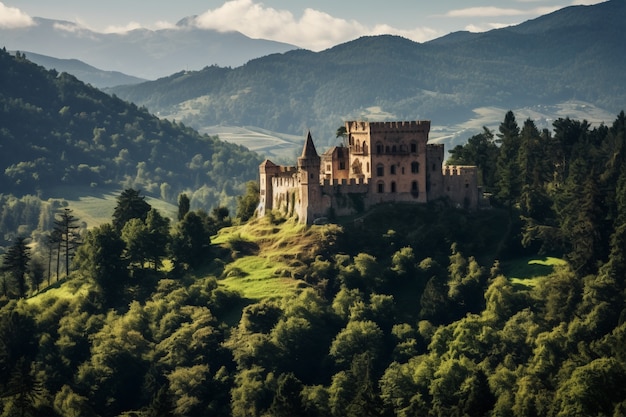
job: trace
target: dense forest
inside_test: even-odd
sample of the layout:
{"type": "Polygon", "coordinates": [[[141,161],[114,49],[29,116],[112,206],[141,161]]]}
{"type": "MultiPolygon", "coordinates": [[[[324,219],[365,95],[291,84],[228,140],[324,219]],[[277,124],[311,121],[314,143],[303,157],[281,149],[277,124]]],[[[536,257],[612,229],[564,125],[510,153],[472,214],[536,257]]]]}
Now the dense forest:
{"type": "Polygon", "coordinates": [[[273,213],[259,220],[253,216],[259,186],[250,181],[233,214],[218,208],[209,213],[190,209],[188,196],[180,195],[178,218],[171,223],[130,187],[120,194],[111,222],[89,230],[77,244],[68,278],[43,289],[29,284],[31,248],[18,238],[4,257],[4,280],[0,314],[1,415],[98,416],[564,416],[621,416],[626,414],[626,333],[624,296],[626,264],[626,116],[622,111],[609,127],[570,119],[555,120],[552,131],[538,130],[530,118],[519,125],[513,113],[508,112],[496,133],[487,129],[451,151],[451,162],[478,164],[484,188],[491,194],[492,209],[470,213],[450,206],[443,200],[424,205],[381,205],[359,221],[308,227],[273,213]],[[563,259],[558,264],[524,280],[513,280],[506,266],[522,257],[540,255],[563,259]],[[271,291],[257,288],[272,283],[271,291]]]}
{"type": "Polygon", "coordinates": [[[316,143],[333,146],[335,128],[345,121],[384,117],[388,120],[412,120],[425,119],[452,124],[471,118],[473,109],[488,106],[510,109],[539,105],[553,105],[570,100],[579,100],[606,109],[620,109],[626,99],[625,55],[617,53],[626,41],[621,17],[626,15],[626,4],[620,0],[612,0],[589,6],[568,7],[522,24],[481,33],[459,32],[422,44],[395,36],[364,37],[318,52],[295,50],[254,59],[236,68],[209,66],[199,71],[182,71],[155,81],[106,90],[164,116],[176,118],[197,129],[214,125],[255,126],[277,132],[300,135],[313,126],[317,132],[316,143]]]}
{"type": "Polygon", "coordinates": [[[217,138],[199,134],[194,130],[176,122],[159,119],[146,110],[106,94],[79,81],[71,75],[46,70],[30,62],[20,52],[13,56],[4,50],[0,52],[0,115],[2,122],[0,129],[0,190],[5,195],[12,194],[17,197],[32,195],[43,199],[64,197],[53,193],[60,187],[87,187],[96,192],[110,189],[137,188],[175,204],[178,194],[188,192],[194,206],[209,209],[220,204],[234,205],[235,196],[245,192],[245,183],[256,177],[261,157],[245,148],[223,142],[217,138]]]}

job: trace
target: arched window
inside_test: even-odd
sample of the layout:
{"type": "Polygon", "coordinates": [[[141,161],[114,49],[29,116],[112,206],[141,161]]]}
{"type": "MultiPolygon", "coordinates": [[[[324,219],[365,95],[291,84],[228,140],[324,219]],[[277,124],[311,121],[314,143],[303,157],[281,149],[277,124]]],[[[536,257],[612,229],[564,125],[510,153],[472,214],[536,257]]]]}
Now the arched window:
{"type": "Polygon", "coordinates": [[[368,147],[366,142],[363,142],[362,151],[363,154],[366,155],[368,154],[368,147]]]}
{"type": "Polygon", "coordinates": [[[415,174],[418,173],[419,173],[419,162],[415,161],[411,163],[411,173],[415,174]]]}
{"type": "Polygon", "coordinates": [[[390,173],[391,175],[395,175],[396,173],[396,165],[391,165],[390,169],[390,173]]]}
{"type": "Polygon", "coordinates": [[[396,182],[391,182],[391,192],[394,193],[396,192],[396,182]]]}
{"type": "Polygon", "coordinates": [[[415,142],[411,142],[410,145],[410,149],[411,153],[417,153],[417,143],[415,142]]]}
{"type": "Polygon", "coordinates": [[[377,142],[376,147],[376,152],[377,154],[381,154],[385,151],[384,150],[383,146],[381,142],[377,142]]]}
{"type": "Polygon", "coordinates": [[[377,176],[381,177],[384,176],[384,165],[382,164],[378,164],[376,167],[376,172],[377,176]]]}
{"type": "Polygon", "coordinates": [[[377,192],[380,193],[384,193],[384,181],[383,183],[382,181],[377,183],[377,192]]]}

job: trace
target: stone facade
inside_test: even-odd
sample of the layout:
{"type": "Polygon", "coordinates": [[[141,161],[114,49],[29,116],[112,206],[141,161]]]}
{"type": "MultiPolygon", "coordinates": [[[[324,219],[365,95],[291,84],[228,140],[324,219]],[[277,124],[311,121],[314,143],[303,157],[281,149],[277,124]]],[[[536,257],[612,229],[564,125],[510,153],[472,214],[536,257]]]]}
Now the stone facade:
{"type": "Polygon", "coordinates": [[[447,198],[452,204],[470,209],[478,208],[481,203],[481,194],[478,185],[477,167],[471,166],[444,166],[444,145],[427,143],[431,121],[387,122],[373,122],[351,121],[345,123],[347,136],[345,145],[333,147],[320,156],[316,151],[310,132],[306,139],[302,154],[298,159],[295,167],[279,166],[266,159],[260,166],[260,201],[258,215],[263,217],[268,211],[277,210],[289,216],[296,215],[301,223],[312,224],[317,218],[350,215],[363,212],[374,205],[389,202],[425,203],[436,199],[447,198]]]}

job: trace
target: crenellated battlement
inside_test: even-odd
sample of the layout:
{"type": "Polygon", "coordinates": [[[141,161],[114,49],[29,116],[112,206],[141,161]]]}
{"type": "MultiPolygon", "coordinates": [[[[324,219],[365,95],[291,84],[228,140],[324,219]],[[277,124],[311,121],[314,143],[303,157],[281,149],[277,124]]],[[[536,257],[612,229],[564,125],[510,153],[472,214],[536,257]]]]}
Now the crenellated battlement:
{"type": "Polygon", "coordinates": [[[383,133],[389,132],[418,133],[429,132],[430,128],[430,121],[398,121],[376,122],[354,121],[346,122],[347,131],[356,132],[383,133]]]}
{"type": "Polygon", "coordinates": [[[297,216],[300,222],[312,224],[319,217],[347,216],[362,212],[377,204],[398,202],[418,204],[442,198],[459,207],[476,208],[480,203],[477,168],[472,166],[444,166],[444,146],[440,144],[428,144],[430,121],[396,121],[382,122],[346,121],[347,143],[328,150],[320,157],[316,150],[310,132],[306,138],[302,154],[297,161],[297,166],[279,166],[266,159],[260,166],[260,177],[261,181],[259,215],[265,215],[268,210],[277,210],[289,215],[297,216]]]}
{"type": "Polygon", "coordinates": [[[450,176],[459,176],[476,175],[477,171],[477,166],[467,166],[455,165],[451,166],[445,165],[442,168],[443,175],[450,176]]]}

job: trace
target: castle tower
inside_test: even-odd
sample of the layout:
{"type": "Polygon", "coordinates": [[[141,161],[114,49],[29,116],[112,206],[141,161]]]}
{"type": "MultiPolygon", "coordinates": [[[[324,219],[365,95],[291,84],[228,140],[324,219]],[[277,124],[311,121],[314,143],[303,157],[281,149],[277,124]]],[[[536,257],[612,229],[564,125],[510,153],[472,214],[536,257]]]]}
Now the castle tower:
{"type": "Polygon", "coordinates": [[[315,148],[310,132],[309,132],[305,142],[302,154],[298,159],[297,163],[300,185],[300,208],[298,214],[300,222],[307,224],[313,223],[314,219],[323,215],[321,212],[321,204],[322,200],[320,182],[320,170],[321,160],[315,148]]]}
{"type": "Polygon", "coordinates": [[[268,158],[259,165],[260,189],[258,216],[262,218],[265,214],[273,209],[273,191],[272,178],[280,171],[280,167],[272,162],[268,158]]]}

